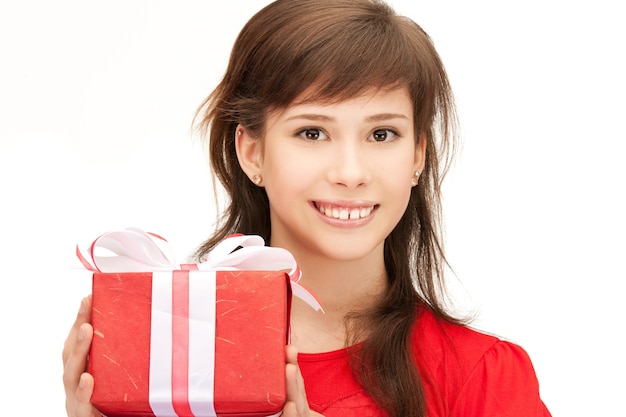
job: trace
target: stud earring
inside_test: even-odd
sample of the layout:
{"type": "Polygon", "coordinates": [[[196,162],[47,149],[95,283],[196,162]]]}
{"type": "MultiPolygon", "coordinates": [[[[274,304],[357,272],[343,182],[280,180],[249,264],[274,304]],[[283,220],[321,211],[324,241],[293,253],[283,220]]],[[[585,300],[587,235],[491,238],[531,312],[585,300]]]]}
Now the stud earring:
{"type": "Polygon", "coordinates": [[[419,176],[421,175],[419,171],[417,170],[416,170],[414,175],[411,180],[411,182],[413,186],[417,186],[419,182],[419,176]]]}
{"type": "Polygon", "coordinates": [[[236,134],[238,135],[236,136],[241,136],[243,134],[242,130],[237,130],[236,134]]]}
{"type": "Polygon", "coordinates": [[[259,174],[255,174],[252,178],[252,182],[257,186],[261,184],[262,180],[261,176],[259,174]]]}

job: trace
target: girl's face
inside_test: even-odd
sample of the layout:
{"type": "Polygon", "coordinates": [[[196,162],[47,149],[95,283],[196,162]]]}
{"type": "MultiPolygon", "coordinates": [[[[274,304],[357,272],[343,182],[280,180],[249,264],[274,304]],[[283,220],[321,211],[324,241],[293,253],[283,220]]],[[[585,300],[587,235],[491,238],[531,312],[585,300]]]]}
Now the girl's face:
{"type": "Polygon", "coordinates": [[[372,255],[382,257],[384,240],[396,225],[407,207],[415,171],[423,169],[425,154],[425,139],[416,145],[412,104],[406,88],[391,90],[382,90],[334,104],[318,103],[295,104],[268,116],[264,138],[260,140],[249,137],[245,132],[238,139],[238,154],[242,166],[250,178],[260,174],[270,202],[271,230],[271,245],[285,248],[291,251],[299,261],[308,256],[312,259],[357,260],[372,255]]]}

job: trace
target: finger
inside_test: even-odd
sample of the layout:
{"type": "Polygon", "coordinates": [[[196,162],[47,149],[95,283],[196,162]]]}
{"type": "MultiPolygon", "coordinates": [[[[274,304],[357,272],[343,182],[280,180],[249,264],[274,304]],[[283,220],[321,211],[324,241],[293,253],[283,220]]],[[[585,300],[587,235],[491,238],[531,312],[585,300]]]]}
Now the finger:
{"type": "Polygon", "coordinates": [[[297,359],[298,351],[296,347],[292,345],[286,345],[286,379],[287,397],[287,401],[291,401],[296,402],[299,400],[300,392],[298,381],[298,371],[297,359]]]}
{"type": "Polygon", "coordinates": [[[286,387],[287,401],[292,401],[297,402],[301,395],[298,384],[297,379],[297,374],[298,370],[297,365],[290,363],[286,365],[286,387]]]}
{"type": "Polygon", "coordinates": [[[87,359],[93,336],[93,327],[88,323],[82,323],[79,327],[76,333],[76,339],[64,365],[63,380],[67,397],[73,396],[82,374],[86,369],[87,363],[87,359]]]}
{"type": "Polygon", "coordinates": [[[89,323],[91,320],[91,294],[81,300],[81,304],[74,323],[65,341],[62,356],[64,365],[74,348],[74,345],[76,341],[78,332],[80,327],[83,323],[89,323]]]}
{"type": "Polygon", "coordinates": [[[297,365],[298,351],[297,347],[293,345],[287,345],[286,348],[286,357],[287,363],[291,363],[297,365]]]}
{"type": "Polygon", "coordinates": [[[90,402],[90,399],[93,392],[94,382],[93,378],[89,373],[84,373],[80,376],[80,380],[76,388],[75,393],[72,397],[68,397],[66,405],[68,416],[77,417],[92,417],[101,416],[101,414],[94,408],[90,402]]]}
{"type": "MultiPolygon", "coordinates": [[[[310,416],[310,411],[305,389],[304,384],[303,378],[297,365],[295,365],[296,382],[297,396],[295,399],[295,403],[297,414],[300,416],[310,416]]],[[[289,366],[294,366],[293,364],[289,366]]]]}
{"type": "Polygon", "coordinates": [[[281,417],[298,417],[297,409],[296,406],[295,402],[291,401],[287,401],[284,406],[281,417]]]}
{"type": "Polygon", "coordinates": [[[78,313],[75,321],[64,344],[63,355],[63,364],[64,368],[63,379],[67,396],[72,395],[76,387],[81,373],[85,371],[88,353],[93,333],[93,329],[89,323],[91,318],[91,295],[82,299],[78,313]]]}
{"type": "Polygon", "coordinates": [[[287,401],[285,405],[291,407],[288,403],[293,403],[295,408],[296,415],[303,416],[307,416],[310,412],[304,385],[304,381],[297,364],[297,359],[298,351],[296,347],[289,345],[286,350],[286,360],[287,358],[286,371],[287,401]]]}

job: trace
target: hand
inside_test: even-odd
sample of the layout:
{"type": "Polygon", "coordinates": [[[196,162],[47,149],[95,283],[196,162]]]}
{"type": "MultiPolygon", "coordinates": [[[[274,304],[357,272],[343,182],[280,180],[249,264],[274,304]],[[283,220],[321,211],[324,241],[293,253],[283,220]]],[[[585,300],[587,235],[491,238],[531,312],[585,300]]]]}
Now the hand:
{"type": "Polygon", "coordinates": [[[298,366],[297,361],[298,351],[296,347],[292,345],[288,345],[286,349],[286,357],[287,361],[286,370],[287,399],[284,406],[282,416],[285,417],[324,417],[320,414],[310,410],[307,399],[304,385],[304,381],[298,366]]]}
{"type": "Polygon", "coordinates": [[[89,373],[85,372],[87,364],[87,359],[93,335],[93,329],[90,323],[91,315],[91,296],[83,299],[76,319],[64,344],[63,353],[63,363],[64,369],[63,380],[66,396],[66,410],[68,417],[101,417],[102,415],[90,402],[94,384],[93,378],[89,373]]]}

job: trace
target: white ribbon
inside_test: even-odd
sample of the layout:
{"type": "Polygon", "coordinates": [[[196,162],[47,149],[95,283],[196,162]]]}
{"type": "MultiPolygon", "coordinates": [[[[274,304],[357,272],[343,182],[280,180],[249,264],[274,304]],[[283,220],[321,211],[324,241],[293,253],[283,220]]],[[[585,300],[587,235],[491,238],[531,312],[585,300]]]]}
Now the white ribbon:
{"type": "Polygon", "coordinates": [[[292,254],[283,248],[265,246],[264,238],[257,235],[233,235],[228,237],[213,248],[202,262],[197,264],[177,264],[172,249],[164,238],[137,228],[129,228],[122,230],[108,232],[95,239],[86,252],[77,246],[76,254],[85,267],[91,271],[110,272],[127,272],[168,271],[184,269],[197,269],[201,271],[256,270],[288,270],[293,295],[301,299],[317,311],[323,311],[322,306],[313,294],[299,283],[301,272],[292,254]],[[105,251],[105,255],[99,254],[105,251]]]}
{"type": "Polygon", "coordinates": [[[153,272],[152,295],[149,394],[149,403],[155,417],[175,417],[181,415],[188,415],[188,410],[196,417],[217,417],[214,406],[215,336],[215,301],[216,295],[215,280],[215,271],[188,271],[188,316],[178,316],[173,309],[173,295],[174,281],[183,277],[173,277],[173,272],[153,272]],[[181,341],[186,345],[184,354],[175,356],[172,351],[181,341]],[[181,329],[186,328],[182,339],[174,337],[172,331],[174,327],[181,329]],[[174,388],[183,395],[175,395],[174,388]],[[182,410],[176,411],[176,407],[182,407],[182,410]],[[173,320],[180,321],[174,326],[173,320]],[[180,363],[180,358],[184,358],[184,363],[180,363]]]}

